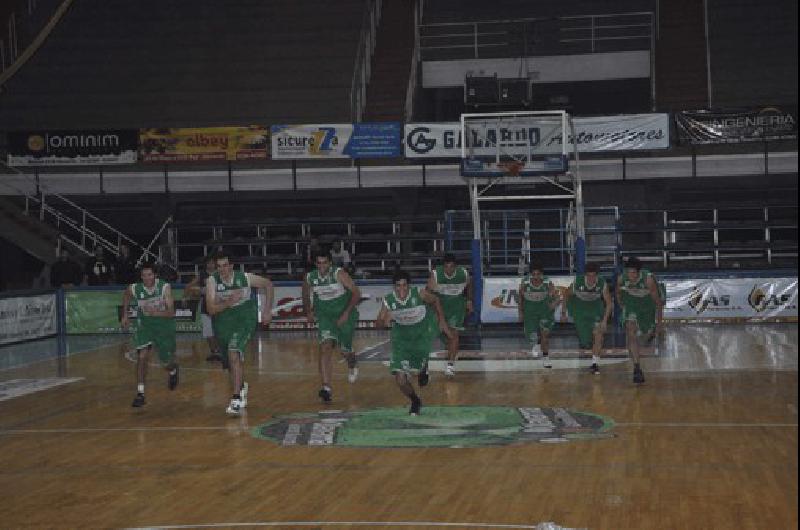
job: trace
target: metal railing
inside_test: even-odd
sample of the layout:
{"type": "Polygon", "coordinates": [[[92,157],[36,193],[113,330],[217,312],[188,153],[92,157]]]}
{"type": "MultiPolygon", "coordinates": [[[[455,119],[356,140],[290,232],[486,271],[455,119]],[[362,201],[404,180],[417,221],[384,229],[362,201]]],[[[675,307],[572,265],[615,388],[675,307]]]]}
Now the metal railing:
{"type": "Polygon", "coordinates": [[[420,38],[421,58],[426,60],[469,59],[594,53],[635,50],[650,50],[654,47],[655,18],[653,12],[633,12],[544,18],[529,18],[424,24],[420,26],[420,38]]]}
{"type": "Polygon", "coordinates": [[[371,75],[371,63],[376,43],[377,31],[380,22],[382,7],[382,0],[366,0],[362,23],[362,27],[356,54],[355,64],[351,84],[350,98],[351,102],[351,121],[360,122],[366,107],[366,94],[371,75]]]}
{"type": "MultiPolygon", "coordinates": [[[[138,262],[148,259],[152,259],[159,263],[164,263],[161,257],[161,248],[157,255],[149,250],[152,243],[146,248],[74,202],[60,194],[50,191],[48,187],[38,182],[31,176],[1,162],[6,167],[33,185],[38,192],[33,194],[1,179],[0,184],[13,191],[24,200],[23,212],[29,216],[37,215],[40,221],[57,229],[59,233],[58,248],[65,241],[86,255],[91,255],[95,247],[100,246],[115,256],[119,256],[119,247],[124,244],[132,250],[140,251],[141,255],[138,262]]],[[[154,242],[172,219],[169,217],[153,240],[154,242]]]]}
{"type": "Polygon", "coordinates": [[[412,58],[406,93],[404,118],[407,123],[414,121],[413,120],[414,101],[418,82],[418,73],[420,62],[420,28],[421,11],[419,2],[415,2],[413,15],[414,19],[414,47],[412,53],[412,58]]]}

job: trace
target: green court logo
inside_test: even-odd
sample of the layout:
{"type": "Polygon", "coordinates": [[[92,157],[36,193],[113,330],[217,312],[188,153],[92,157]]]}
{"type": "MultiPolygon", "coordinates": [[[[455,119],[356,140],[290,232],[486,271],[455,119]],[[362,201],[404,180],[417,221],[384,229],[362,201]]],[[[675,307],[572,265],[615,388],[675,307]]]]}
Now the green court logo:
{"type": "Polygon", "coordinates": [[[405,408],[383,408],[356,412],[328,411],[281,416],[251,430],[253,437],[269,440],[281,446],[401,447],[474,447],[507,445],[527,443],[555,443],[579,440],[613,438],[613,419],[595,414],[558,408],[483,406],[425,406],[420,416],[410,416],[405,408]]]}

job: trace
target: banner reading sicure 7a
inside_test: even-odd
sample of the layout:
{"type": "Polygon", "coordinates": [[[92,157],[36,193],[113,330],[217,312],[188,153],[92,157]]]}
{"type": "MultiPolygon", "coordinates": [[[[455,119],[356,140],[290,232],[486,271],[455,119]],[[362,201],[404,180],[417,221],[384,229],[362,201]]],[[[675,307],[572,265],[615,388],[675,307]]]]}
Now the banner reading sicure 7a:
{"type": "MultiPolygon", "coordinates": [[[[66,326],[68,334],[92,334],[123,333],[120,323],[122,312],[122,300],[123,292],[119,290],[84,290],[67,291],[65,295],[66,301],[66,326]]],[[[199,332],[201,328],[199,312],[199,300],[193,299],[183,300],[183,289],[173,289],[173,296],[175,297],[176,325],[178,332],[199,332]]],[[[135,300],[131,300],[134,304],[130,316],[135,317],[135,300]]]]}

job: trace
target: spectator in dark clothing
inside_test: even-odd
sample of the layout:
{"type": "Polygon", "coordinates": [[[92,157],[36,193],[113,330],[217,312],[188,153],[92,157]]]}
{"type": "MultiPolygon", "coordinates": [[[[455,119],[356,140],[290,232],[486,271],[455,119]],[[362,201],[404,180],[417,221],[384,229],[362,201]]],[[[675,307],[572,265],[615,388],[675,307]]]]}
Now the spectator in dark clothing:
{"type": "Polygon", "coordinates": [[[115,265],[115,280],[117,284],[125,285],[129,285],[138,281],[136,272],[135,261],[131,258],[129,248],[124,244],[119,246],[119,253],[115,265]]]}
{"type": "Polygon", "coordinates": [[[86,283],[91,286],[106,285],[111,284],[114,278],[114,267],[111,261],[106,258],[102,247],[97,246],[94,251],[94,257],[87,262],[85,270],[86,283]]]}
{"type": "Polygon", "coordinates": [[[82,280],[82,270],[80,264],[71,259],[69,252],[65,249],[61,249],[58,261],[51,266],[50,277],[50,282],[51,286],[56,288],[61,287],[72,287],[80,285],[82,280]]]}

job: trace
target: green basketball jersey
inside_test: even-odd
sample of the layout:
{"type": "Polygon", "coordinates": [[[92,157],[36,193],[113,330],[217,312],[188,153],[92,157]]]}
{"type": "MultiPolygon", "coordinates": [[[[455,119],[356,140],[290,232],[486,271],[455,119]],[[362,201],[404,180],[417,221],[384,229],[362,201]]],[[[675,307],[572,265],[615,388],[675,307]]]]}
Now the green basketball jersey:
{"type": "Polygon", "coordinates": [[[551,311],[549,304],[553,302],[553,297],[550,295],[551,283],[548,277],[544,277],[542,283],[538,286],[533,285],[531,276],[527,275],[523,281],[522,290],[520,294],[521,301],[524,305],[525,312],[527,313],[531,311],[536,312],[551,311]]]}
{"type": "Polygon", "coordinates": [[[578,275],[572,285],[573,303],[576,308],[589,307],[604,307],[603,292],[606,285],[605,279],[598,276],[596,283],[592,286],[588,286],[585,275],[578,275]]]}
{"type": "Polygon", "coordinates": [[[619,280],[622,296],[622,303],[626,306],[637,306],[639,305],[653,303],[647,281],[651,274],[648,270],[642,269],[636,282],[632,282],[628,279],[627,274],[623,273],[619,280]]]}
{"type": "Polygon", "coordinates": [[[456,267],[453,275],[449,277],[445,274],[444,266],[439,265],[432,271],[435,281],[434,291],[441,303],[444,314],[448,325],[456,329],[463,329],[463,325],[466,314],[466,299],[465,290],[468,284],[469,274],[467,270],[463,267],[456,267]]]}
{"type": "Polygon", "coordinates": [[[242,295],[236,304],[216,315],[216,318],[225,320],[234,319],[238,316],[248,315],[252,312],[254,315],[258,309],[256,303],[251,297],[252,291],[246,273],[239,271],[235,271],[229,284],[223,281],[219,272],[215,272],[212,276],[215,283],[215,290],[214,295],[215,299],[218,303],[227,301],[237,293],[242,295]]]}
{"type": "Polygon", "coordinates": [[[384,299],[384,304],[391,314],[393,321],[391,334],[393,342],[412,341],[430,341],[433,337],[436,330],[433,324],[432,312],[424,302],[417,287],[411,285],[408,295],[405,300],[398,299],[394,291],[388,294],[384,299]]]}
{"type": "Polygon", "coordinates": [[[351,293],[338,279],[338,272],[343,269],[331,267],[327,275],[322,276],[317,268],[306,274],[306,281],[311,288],[313,293],[313,303],[314,311],[317,316],[327,316],[338,318],[346,308],[351,298],[351,293]]]}
{"type": "Polygon", "coordinates": [[[167,308],[167,303],[165,290],[169,283],[157,278],[152,290],[149,290],[142,282],[131,284],[131,293],[138,307],[137,316],[138,323],[145,326],[156,325],[161,321],[168,321],[172,318],[149,316],[145,314],[145,310],[150,311],[165,311],[167,308]]]}

